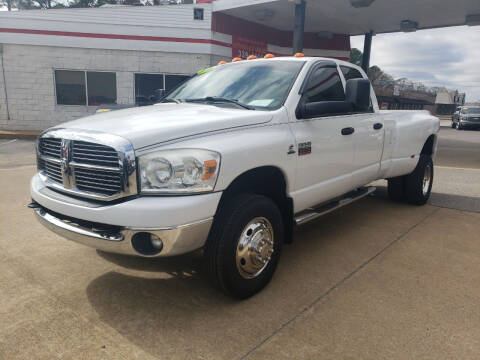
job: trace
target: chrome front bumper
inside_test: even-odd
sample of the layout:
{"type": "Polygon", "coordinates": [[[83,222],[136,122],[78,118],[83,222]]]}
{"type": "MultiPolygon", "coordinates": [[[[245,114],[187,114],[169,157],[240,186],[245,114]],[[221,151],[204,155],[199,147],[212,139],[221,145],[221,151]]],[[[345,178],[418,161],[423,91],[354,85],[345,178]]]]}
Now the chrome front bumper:
{"type": "Polygon", "coordinates": [[[63,219],[59,216],[42,207],[37,207],[33,209],[39,222],[47,228],[57,234],[65,238],[84,245],[108,252],[147,257],[165,257],[178,255],[190,252],[203,247],[206,242],[213,221],[213,217],[189,224],[172,227],[156,229],[144,228],[130,228],[112,227],[112,230],[106,231],[102,231],[96,230],[94,225],[90,227],[78,225],[74,221],[63,219]],[[146,255],[139,252],[135,249],[132,243],[132,237],[136,234],[145,232],[153,234],[162,240],[163,244],[163,248],[158,254],[152,255],[146,255]]]}

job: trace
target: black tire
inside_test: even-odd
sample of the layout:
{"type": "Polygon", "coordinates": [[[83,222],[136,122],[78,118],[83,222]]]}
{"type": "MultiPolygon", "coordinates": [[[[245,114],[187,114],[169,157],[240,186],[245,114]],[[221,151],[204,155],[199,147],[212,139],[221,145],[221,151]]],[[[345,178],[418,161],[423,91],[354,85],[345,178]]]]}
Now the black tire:
{"type": "Polygon", "coordinates": [[[456,129],[458,130],[462,130],[463,128],[459,120],[456,124],[456,129]]]}
{"type": "Polygon", "coordinates": [[[397,177],[389,179],[388,180],[388,192],[389,198],[393,201],[400,202],[405,200],[406,199],[405,194],[405,176],[399,176],[401,177],[397,177]]]}
{"type": "Polygon", "coordinates": [[[206,246],[206,260],[210,276],[215,284],[226,294],[237,298],[244,299],[256,294],[268,284],[272,277],[277,266],[281,251],[281,247],[284,240],[284,231],[281,213],[274,202],[265,196],[247,193],[238,195],[226,203],[215,217],[214,223],[206,246]],[[237,245],[240,249],[239,240],[249,222],[257,218],[263,218],[267,219],[273,231],[273,252],[270,260],[264,269],[255,277],[247,278],[241,273],[237,264],[237,245]]]}
{"type": "Polygon", "coordinates": [[[452,119],[451,128],[455,128],[456,126],[456,124],[455,123],[452,119]]]}
{"type": "Polygon", "coordinates": [[[418,163],[414,171],[410,174],[405,177],[405,192],[406,200],[410,203],[416,205],[424,205],[429,199],[432,187],[433,181],[434,170],[433,163],[431,156],[427,155],[421,155],[418,163]],[[430,175],[427,188],[424,188],[424,178],[428,171],[430,175]]]}

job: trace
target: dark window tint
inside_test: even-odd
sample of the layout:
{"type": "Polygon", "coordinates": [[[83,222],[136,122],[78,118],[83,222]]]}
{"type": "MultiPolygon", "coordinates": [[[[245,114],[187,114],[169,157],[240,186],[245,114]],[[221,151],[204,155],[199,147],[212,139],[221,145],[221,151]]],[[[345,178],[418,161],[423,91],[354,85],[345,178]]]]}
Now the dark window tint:
{"type": "Polygon", "coordinates": [[[306,102],[308,103],[312,102],[331,101],[345,101],[345,96],[344,89],[339,75],[336,68],[326,67],[316,69],[310,77],[306,90],[306,102]]]}
{"type": "Polygon", "coordinates": [[[356,69],[344,66],[340,66],[341,70],[345,78],[345,81],[347,81],[351,79],[362,79],[363,77],[360,72],[356,69]]]}
{"type": "Polygon", "coordinates": [[[86,105],[85,75],[84,71],[78,71],[56,70],[55,73],[56,95],[57,99],[57,104],[62,105],[86,105]]]}
{"type": "Polygon", "coordinates": [[[204,20],[204,9],[202,8],[194,8],[194,20],[204,20]]]}
{"type": "Polygon", "coordinates": [[[116,73],[110,72],[87,72],[87,82],[88,104],[90,106],[96,106],[104,104],[115,104],[117,99],[116,86],[116,73]]]}
{"type": "Polygon", "coordinates": [[[164,74],[135,74],[135,93],[136,105],[144,105],[153,104],[156,98],[158,98],[161,92],[161,91],[165,89],[164,78],[164,74]]]}

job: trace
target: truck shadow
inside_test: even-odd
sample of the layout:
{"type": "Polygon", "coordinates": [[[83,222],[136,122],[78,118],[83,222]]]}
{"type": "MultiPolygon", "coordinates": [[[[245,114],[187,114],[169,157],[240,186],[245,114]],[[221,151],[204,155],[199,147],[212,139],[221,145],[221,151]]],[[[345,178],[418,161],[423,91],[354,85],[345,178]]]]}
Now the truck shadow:
{"type": "Polygon", "coordinates": [[[239,357],[298,314],[374,255],[394,238],[425,216],[431,209],[392,203],[382,197],[368,197],[306,225],[296,231],[294,244],[284,246],[278,269],[271,283],[264,291],[245,301],[237,301],[225,296],[212,287],[203,268],[201,254],[195,253],[185,257],[166,259],[147,259],[99,253],[105,259],[123,268],[104,273],[89,284],[86,290],[89,302],[103,323],[107,324],[133,344],[155,357],[204,358],[218,358],[239,357]],[[405,221],[398,221],[398,216],[405,216],[405,221]]]}
{"type": "MultiPolygon", "coordinates": [[[[476,212],[480,212],[480,198],[471,196],[465,196],[452,194],[432,192],[430,198],[428,202],[429,205],[446,208],[463,211],[476,212]]],[[[386,186],[382,186],[376,185],[377,189],[375,192],[375,197],[383,199],[388,200],[388,191],[386,186]]]]}

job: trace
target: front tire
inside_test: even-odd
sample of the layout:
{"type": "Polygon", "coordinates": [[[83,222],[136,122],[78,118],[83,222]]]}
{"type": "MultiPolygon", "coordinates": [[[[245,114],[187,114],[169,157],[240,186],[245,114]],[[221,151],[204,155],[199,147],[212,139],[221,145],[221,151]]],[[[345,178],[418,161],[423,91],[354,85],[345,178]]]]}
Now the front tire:
{"type": "Polygon", "coordinates": [[[451,128],[455,128],[456,126],[456,124],[452,119],[451,128]]]}
{"type": "Polygon", "coordinates": [[[462,130],[463,128],[459,120],[456,124],[456,129],[458,130],[462,130]]]}
{"type": "Polygon", "coordinates": [[[272,200],[264,196],[253,194],[240,194],[227,202],[219,211],[219,213],[215,218],[214,224],[207,243],[206,252],[209,273],[215,284],[228,295],[238,298],[245,299],[257,293],[265,287],[271,279],[277,266],[284,237],[282,218],[280,211],[272,200]]]}

